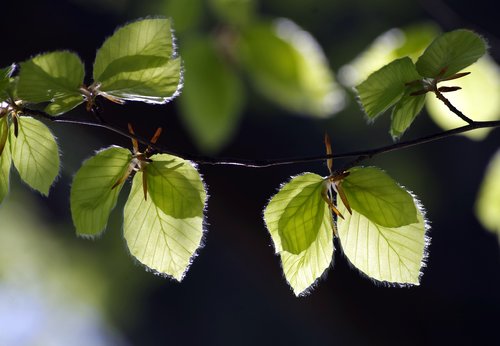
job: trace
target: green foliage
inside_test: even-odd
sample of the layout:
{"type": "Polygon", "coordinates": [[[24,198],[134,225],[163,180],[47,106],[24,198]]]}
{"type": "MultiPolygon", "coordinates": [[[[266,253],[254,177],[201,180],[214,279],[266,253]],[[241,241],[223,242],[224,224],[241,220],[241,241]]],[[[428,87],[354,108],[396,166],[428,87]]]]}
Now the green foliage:
{"type": "Polygon", "coordinates": [[[8,193],[9,189],[9,182],[11,162],[11,158],[10,147],[8,139],[8,125],[5,117],[0,119],[0,204],[8,193]]]}
{"type": "Polygon", "coordinates": [[[249,23],[253,20],[256,4],[255,0],[210,0],[211,7],[212,9],[220,19],[233,25],[238,26],[244,25],[249,23]]]}
{"type": "Polygon", "coordinates": [[[11,123],[10,134],[10,141],[12,156],[12,160],[22,180],[34,189],[47,196],[50,188],[59,172],[59,155],[57,143],[54,137],[46,125],[39,121],[31,117],[22,117],[18,119],[19,129],[17,137],[15,135],[15,126],[11,123]]]}
{"type": "Polygon", "coordinates": [[[110,37],[104,43],[97,53],[94,65],[93,75],[96,86],[100,95],[123,100],[139,101],[151,103],[165,103],[175,97],[178,91],[181,74],[181,60],[175,56],[170,20],[162,18],[153,18],[140,20],[127,25],[119,29],[110,37]]]}
{"type": "Polygon", "coordinates": [[[408,129],[422,109],[425,103],[426,95],[410,95],[415,90],[412,88],[407,88],[407,89],[399,102],[395,106],[392,113],[390,133],[394,140],[402,136],[404,132],[408,129]]]}
{"type": "Polygon", "coordinates": [[[94,156],[84,162],[74,177],[71,187],[70,203],[72,216],[76,230],[79,235],[97,235],[105,229],[111,210],[116,206],[117,199],[123,185],[114,186],[126,172],[132,159],[132,156],[129,150],[118,147],[111,147],[100,151],[94,156]]]}
{"type": "Polygon", "coordinates": [[[9,87],[10,81],[10,77],[14,69],[14,65],[10,66],[2,69],[0,69],[0,102],[4,101],[5,100],[9,97],[8,92],[7,93],[9,87]]]}
{"type": "Polygon", "coordinates": [[[492,232],[497,234],[500,243],[500,161],[500,151],[497,151],[487,168],[482,184],[481,184],[475,207],[476,214],[479,220],[485,228],[492,232]]]}
{"type": "Polygon", "coordinates": [[[57,51],[38,55],[31,59],[20,64],[21,66],[17,88],[17,96],[24,101],[35,103],[51,102],[44,110],[51,115],[59,115],[72,109],[83,102],[83,98],[80,89],[83,85],[84,75],[84,66],[80,59],[76,54],[66,51],[57,51]]]}

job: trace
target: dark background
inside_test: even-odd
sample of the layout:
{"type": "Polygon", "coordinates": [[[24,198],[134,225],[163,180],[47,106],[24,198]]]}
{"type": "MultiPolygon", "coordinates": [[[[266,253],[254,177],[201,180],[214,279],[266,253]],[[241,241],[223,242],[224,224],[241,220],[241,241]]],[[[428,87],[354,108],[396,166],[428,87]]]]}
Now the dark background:
{"type": "MultiPolygon", "coordinates": [[[[500,262],[498,241],[480,226],[473,213],[474,200],[487,163],[499,146],[498,130],[480,143],[459,137],[383,155],[369,162],[385,169],[399,182],[417,194],[426,207],[431,226],[430,256],[420,286],[408,288],[384,287],[364,277],[347,263],[340,251],[336,252],[333,267],[309,296],[296,299],[286,282],[262,219],[262,207],[288,177],[306,171],[327,174],[324,163],[302,164],[263,169],[203,165],[199,167],[209,188],[208,223],[204,244],[182,284],[148,273],[128,255],[122,236],[120,206],[114,212],[106,233],[99,240],[91,241],[76,237],[69,212],[69,183],[80,162],[98,148],[114,144],[129,147],[129,141],[104,130],[59,124],[48,124],[60,140],[63,166],[61,177],[46,200],[22,185],[14,173],[11,194],[1,209],[18,200],[35,200],[32,208],[1,216],[0,233],[14,232],[5,226],[7,218],[18,219],[27,213],[36,213],[44,237],[52,238],[66,250],[59,260],[71,267],[76,255],[89,257],[89,271],[98,271],[103,298],[95,305],[113,336],[102,343],[93,342],[91,338],[81,344],[156,345],[254,345],[258,344],[319,345],[412,345],[457,344],[498,345],[500,341],[498,330],[500,307],[500,262]]],[[[288,17],[313,34],[322,46],[334,71],[351,60],[381,33],[391,28],[426,20],[435,20],[445,31],[460,27],[474,28],[489,40],[494,58],[499,61],[497,38],[500,30],[492,1],[321,1],[270,0],[259,2],[259,13],[274,17],[288,17]]],[[[77,51],[85,63],[89,76],[96,50],[118,25],[148,14],[167,14],[163,2],[104,1],[65,1],[12,2],[2,4],[0,66],[24,60],[37,53],[59,49],[77,51]]],[[[390,144],[387,118],[367,127],[354,101],[345,110],[328,120],[317,120],[293,116],[249,91],[248,104],[235,139],[218,155],[222,157],[272,158],[323,154],[322,134],[328,129],[337,153],[390,144]]],[[[199,154],[177,113],[175,100],[164,107],[130,103],[125,106],[105,104],[103,117],[123,128],[129,120],[148,137],[158,125],[166,129],[160,141],[175,152],[199,154]]],[[[426,115],[420,115],[407,137],[413,138],[440,130],[426,115]]],[[[53,281],[56,292],[60,288],[76,301],[79,295],[62,279],[53,281]]],[[[15,266],[16,257],[1,258],[4,267],[15,266]]],[[[76,267],[73,274],[84,282],[90,279],[76,267]]],[[[8,309],[16,304],[5,305],[0,310],[6,315],[17,313],[8,309]]],[[[57,341],[57,333],[71,333],[62,326],[51,336],[57,341]]],[[[9,324],[0,326],[0,335],[8,332],[9,324]]],[[[12,251],[22,253],[30,249],[20,248],[12,251]]],[[[38,272],[41,281],[48,276],[38,272]]]]}

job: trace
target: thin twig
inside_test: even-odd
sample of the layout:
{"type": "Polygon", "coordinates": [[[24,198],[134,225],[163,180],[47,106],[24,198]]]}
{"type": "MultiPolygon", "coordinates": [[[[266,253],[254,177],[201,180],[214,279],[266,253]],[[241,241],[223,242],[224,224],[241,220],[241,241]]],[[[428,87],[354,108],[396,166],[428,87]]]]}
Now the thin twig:
{"type": "Polygon", "coordinates": [[[448,108],[451,111],[463,120],[469,124],[473,124],[474,120],[471,119],[465,115],[459,110],[454,106],[451,103],[436,87],[433,91],[438,99],[444,103],[448,108]]]}

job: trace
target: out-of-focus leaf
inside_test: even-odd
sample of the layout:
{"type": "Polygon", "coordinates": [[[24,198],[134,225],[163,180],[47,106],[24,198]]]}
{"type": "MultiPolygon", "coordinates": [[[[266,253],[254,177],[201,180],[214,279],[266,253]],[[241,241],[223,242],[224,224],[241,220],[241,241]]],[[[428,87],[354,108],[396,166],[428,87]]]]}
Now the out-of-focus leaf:
{"type": "Polygon", "coordinates": [[[23,116],[18,119],[19,127],[18,137],[15,137],[14,124],[12,124],[9,132],[12,156],[12,160],[22,180],[34,189],[47,196],[50,188],[58,174],[59,170],[59,155],[57,143],[54,137],[46,125],[39,121],[30,117],[23,116]]]}
{"type": "Polygon", "coordinates": [[[93,76],[100,94],[109,96],[123,100],[138,101],[150,103],[165,103],[176,96],[180,87],[181,71],[181,59],[174,56],[173,35],[171,29],[170,20],[162,18],[152,18],[137,21],[120,28],[110,37],[106,40],[97,53],[94,68],[93,76]]]}
{"type": "Polygon", "coordinates": [[[249,23],[252,19],[255,11],[256,4],[255,0],[210,0],[210,4],[212,9],[219,18],[233,25],[238,26],[244,25],[249,23]]]}
{"type": "Polygon", "coordinates": [[[497,234],[498,240],[500,243],[500,151],[497,152],[489,164],[479,191],[475,207],[476,215],[483,226],[490,231],[497,234]]]}
{"type": "Polygon", "coordinates": [[[0,69],[0,102],[4,101],[9,97],[8,92],[7,93],[9,87],[10,81],[10,77],[14,69],[14,65],[4,68],[0,69]]]}
{"type": "Polygon", "coordinates": [[[303,114],[325,117],[341,110],[344,104],[344,94],[335,83],[333,74],[328,66],[327,61],[320,47],[311,35],[289,20],[278,20],[271,25],[267,24],[259,24],[248,27],[244,31],[238,46],[239,55],[257,89],[271,100],[290,110],[303,114]]]}
{"type": "Polygon", "coordinates": [[[225,145],[230,140],[234,133],[241,115],[243,105],[244,91],[240,80],[216,51],[212,41],[207,38],[199,38],[185,41],[182,50],[182,55],[186,65],[184,93],[179,99],[183,117],[188,127],[200,149],[206,152],[215,152],[225,145]]]}
{"type": "Polygon", "coordinates": [[[94,156],[84,162],[76,174],[71,185],[70,203],[73,222],[79,235],[85,235],[92,236],[100,234],[105,228],[110,214],[115,205],[123,184],[120,184],[113,188],[114,184],[124,175],[131,161],[132,157],[131,152],[126,149],[118,147],[111,147],[100,151],[94,156]]]}
{"type": "Polygon", "coordinates": [[[2,150],[0,152],[0,204],[9,192],[9,182],[11,162],[11,157],[10,146],[9,142],[7,138],[8,134],[8,127],[7,122],[5,117],[0,120],[0,144],[5,139],[2,150]]]}
{"type": "Polygon", "coordinates": [[[182,33],[196,27],[202,20],[204,12],[204,0],[169,0],[166,5],[166,12],[173,20],[175,27],[176,33],[182,33]]]}
{"type": "Polygon", "coordinates": [[[36,103],[48,102],[52,103],[44,110],[51,115],[58,115],[67,112],[82,103],[84,99],[80,91],[83,84],[84,76],[84,66],[79,57],[74,53],[66,51],[57,51],[43,54],[42,54],[20,64],[20,72],[17,87],[17,97],[24,101],[36,103]]]}

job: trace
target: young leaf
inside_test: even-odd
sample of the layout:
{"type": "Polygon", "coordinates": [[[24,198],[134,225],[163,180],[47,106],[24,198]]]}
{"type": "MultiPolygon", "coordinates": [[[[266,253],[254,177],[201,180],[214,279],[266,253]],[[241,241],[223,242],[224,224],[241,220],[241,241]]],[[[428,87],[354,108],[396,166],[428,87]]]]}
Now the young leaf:
{"type": "Polygon", "coordinates": [[[475,62],[486,53],[487,47],[486,43],[483,38],[470,30],[461,29],[446,33],[438,37],[433,41],[416,62],[416,66],[417,70],[421,76],[431,78],[445,78],[451,76],[475,62]]]}
{"type": "Polygon", "coordinates": [[[477,199],[475,209],[477,217],[483,226],[490,231],[497,234],[498,239],[500,243],[500,160],[500,149],[492,159],[487,168],[477,199]]]}
{"type": "Polygon", "coordinates": [[[280,190],[270,201],[264,212],[264,219],[273,241],[276,252],[280,254],[283,270],[286,278],[296,295],[303,294],[319,278],[332,262],[333,250],[333,219],[328,206],[324,201],[321,194],[324,185],[322,176],[310,173],[306,173],[293,178],[286,184],[280,190]]]}
{"type": "Polygon", "coordinates": [[[164,154],[151,155],[152,162],[147,166],[147,182],[148,192],[155,205],[167,215],[177,219],[182,219],[203,216],[204,204],[206,196],[204,186],[201,178],[197,170],[187,161],[175,156],[164,154]]]}
{"type": "Polygon", "coordinates": [[[17,87],[17,96],[24,101],[36,103],[48,102],[52,103],[44,110],[51,115],[57,115],[67,112],[83,102],[83,97],[79,89],[83,85],[84,73],[84,66],[80,59],[76,54],[66,51],[57,51],[39,55],[31,59],[20,64],[20,72],[17,87]]]}
{"type": "MultiPolygon", "coordinates": [[[[203,233],[203,214],[201,210],[198,215],[186,218],[176,218],[166,214],[154,204],[151,198],[145,199],[142,186],[142,172],[137,172],[133,180],[132,188],[124,210],[124,236],[131,254],[144,265],[157,272],[171,276],[178,281],[182,280],[196,252],[200,245],[203,233]]],[[[203,192],[203,203],[207,197],[203,192]]]]}
{"type": "Polygon", "coordinates": [[[362,106],[369,119],[374,119],[383,113],[398,102],[404,94],[406,88],[405,84],[412,81],[417,80],[421,78],[418,74],[413,63],[410,58],[406,57],[394,61],[371,74],[366,80],[356,87],[357,92],[362,106]]]}
{"type": "Polygon", "coordinates": [[[71,187],[70,202],[73,221],[78,234],[91,236],[97,235],[105,229],[111,210],[115,207],[117,199],[123,184],[113,187],[116,182],[123,176],[129,165],[132,159],[131,151],[118,147],[111,147],[97,152],[95,156],[85,161],[74,177],[71,187]]]}
{"type": "Polygon", "coordinates": [[[14,124],[11,124],[10,132],[10,140],[12,156],[12,160],[22,180],[34,189],[47,196],[50,188],[58,174],[59,170],[59,155],[57,143],[54,137],[46,125],[39,121],[30,117],[23,116],[18,119],[19,129],[17,138],[14,133],[14,124]]]}
{"type": "Polygon", "coordinates": [[[169,20],[162,18],[152,18],[137,21],[120,28],[110,37],[106,40],[97,53],[93,73],[94,80],[100,94],[123,100],[140,101],[150,103],[165,103],[176,96],[180,87],[181,73],[181,60],[174,55],[173,36],[169,20]]]}
{"type": "Polygon", "coordinates": [[[409,88],[405,93],[401,99],[395,106],[392,113],[390,135],[395,139],[399,138],[410,126],[416,117],[422,109],[425,103],[426,95],[410,95],[413,89],[409,88]]]}
{"type": "Polygon", "coordinates": [[[383,171],[375,167],[355,167],[349,170],[350,174],[342,181],[342,186],[352,209],[364,216],[369,220],[381,226],[386,227],[393,228],[415,223],[417,222],[418,211],[413,198],[406,190],[401,187],[388,175],[383,171]]]}
{"type": "Polygon", "coordinates": [[[183,117],[189,129],[201,150],[208,152],[214,152],[218,150],[229,141],[234,133],[242,112],[244,93],[241,81],[217,53],[213,42],[207,38],[200,38],[184,42],[182,52],[186,67],[185,84],[182,95],[179,99],[183,117]]]}
{"type": "Polygon", "coordinates": [[[2,69],[0,69],[0,102],[5,101],[9,96],[7,92],[7,90],[9,86],[10,81],[10,77],[14,69],[14,65],[10,66],[2,69]]]}
{"type": "Polygon", "coordinates": [[[7,140],[8,132],[8,127],[7,122],[5,117],[0,120],[0,144],[5,140],[2,151],[0,149],[0,204],[8,193],[9,189],[9,181],[11,162],[11,155],[9,141],[7,140]]]}

